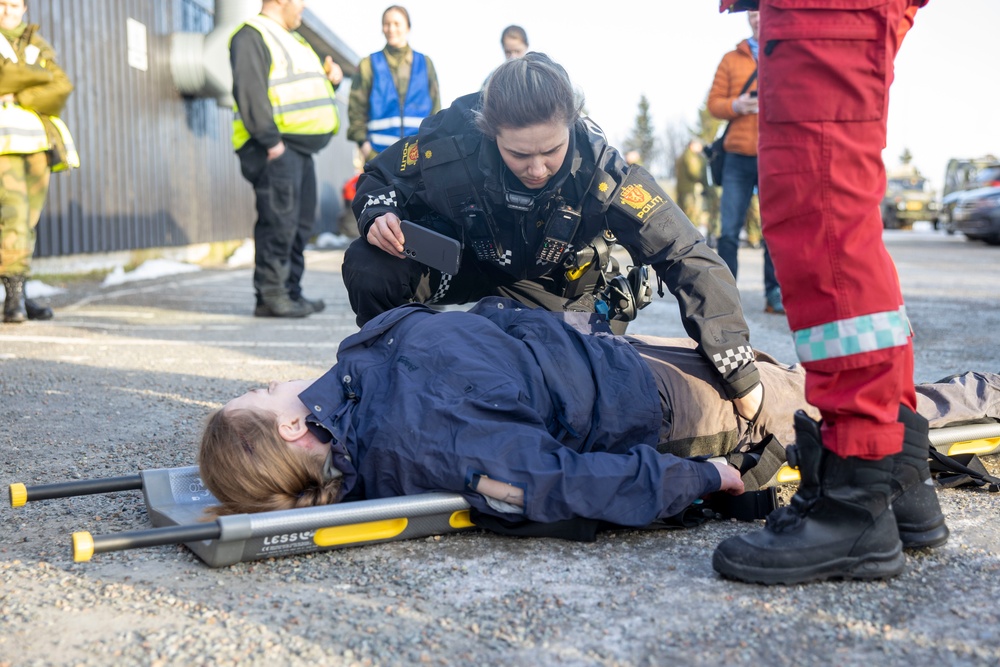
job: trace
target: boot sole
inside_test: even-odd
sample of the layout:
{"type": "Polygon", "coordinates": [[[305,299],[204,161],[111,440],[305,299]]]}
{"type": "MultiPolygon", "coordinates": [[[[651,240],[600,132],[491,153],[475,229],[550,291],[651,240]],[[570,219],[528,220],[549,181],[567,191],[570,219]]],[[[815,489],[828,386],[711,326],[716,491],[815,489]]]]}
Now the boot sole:
{"type": "Polygon", "coordinates": [[[942,514],[937,518],[921,526],[907,525],[898,525],[900,539],[903,544],[903,548],[908,550],[917,549],[933,548],[942,545],[948,540],[950,533],[942,514]]]}
{"type": "Polygon", "coordinates": [[[879,554],[871,554],[858,558],[842,558],[804,567],[780,570],[756,567],[731,562],[717,550],[713,556],[713,568],[724,578],[750,583],[769,585],[791,585],[836,579],[853,580],[871,580],[888,578],[896,576],[904,570],[906,560],[900,545],[890,552],[879,554]]]}

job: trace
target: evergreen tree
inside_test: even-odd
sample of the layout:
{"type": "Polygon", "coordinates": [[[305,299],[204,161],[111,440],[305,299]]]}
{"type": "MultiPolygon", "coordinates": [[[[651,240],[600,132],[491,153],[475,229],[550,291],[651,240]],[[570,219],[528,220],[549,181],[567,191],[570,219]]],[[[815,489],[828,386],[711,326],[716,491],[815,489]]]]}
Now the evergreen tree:
{"type": "Polygon", "coordinates": [[[625,145],[625,150],[637,150],[640,154],[643,165],[654,165],[658,158],[658,148],[654,133],[653,123],[649,113],[649,103],[644,93],[640,98],[634,127],[630,136],[625,145]]]}

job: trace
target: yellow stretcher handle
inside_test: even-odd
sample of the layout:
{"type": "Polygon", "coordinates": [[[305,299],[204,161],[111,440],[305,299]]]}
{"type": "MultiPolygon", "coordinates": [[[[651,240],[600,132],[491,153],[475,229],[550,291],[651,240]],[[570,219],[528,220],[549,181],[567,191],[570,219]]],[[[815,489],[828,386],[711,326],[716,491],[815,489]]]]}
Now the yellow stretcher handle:
{"type": "Polygon", "coordinates": [[[94,554],[95,543],[92,535],[86,531],[72,533],[73,553],[74,562],[89,562],[94,554]]]}
{"type": "Polygon", "coordinates": [[[14,508],[20,507],[26,504],[27,500],[27,490],[25,485],[21,483],[13,483],[9,485],[10,499],[11,507],[14,508]]]}

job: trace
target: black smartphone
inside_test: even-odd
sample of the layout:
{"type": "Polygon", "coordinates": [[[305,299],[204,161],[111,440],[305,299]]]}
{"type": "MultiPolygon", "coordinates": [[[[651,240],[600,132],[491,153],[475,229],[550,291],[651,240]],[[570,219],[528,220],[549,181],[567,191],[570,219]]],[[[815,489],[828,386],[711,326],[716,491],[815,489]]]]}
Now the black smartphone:
{"type": "Polygon", "coordinates": [[[400,226],[404,236],[404,254],[412,259],[446,274],[456,275],[460,267],[462,250],[461,243],[457,240],[432,230],[426,228],[407,220],[402,220],[400,226]]]}

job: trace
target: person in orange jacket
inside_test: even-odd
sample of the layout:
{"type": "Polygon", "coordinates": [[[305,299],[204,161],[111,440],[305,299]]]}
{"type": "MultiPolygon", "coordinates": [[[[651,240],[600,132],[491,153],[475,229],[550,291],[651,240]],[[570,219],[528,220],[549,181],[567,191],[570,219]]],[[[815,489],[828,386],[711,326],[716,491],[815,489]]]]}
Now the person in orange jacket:
{"type": "MultiPolygon", "coordinates": [[[[735,49],[725,54],[716,71],[707,101],[707,108],[714,117],[728,122],[724,143],[726,153],[722,176],[721,215],[721,229],[716,248],[734,276],[738,276],[738,253],[741,231],[746,224],[754,193],[758,183],[758,106],[756,78],[759,47],[759,12],[752,11],[747,13],[752,35],[739,43],[735,49]]],[[[775,275],[770,253],[764,244],[764,282],[765,312],[783,314],[781,290],[775,275]]]]}
{"type": "Polygon", "coordinates": [[[759,9],[761,21],[759,69],[759,185],[764,235],[772,253],[798,355],[807,372],[807,400],[821,411],[822,423],[800,413],[795,416],[796,447],[790,458],[797,462],[803,482],[789,505],[774,512],[762,530],[730,538],[717,547],[712,566],[725,577],[768,584],[842,578],[880,578],[898,575],[906,565],[903,550],[943,544],[949,535],[927,467],[927,423],[916,412],[911,333],[894,264],[883,243],[879,204],[887,183],[881,153],[886,141],[886,118],[894,58],[922,0],[722,0],[722,9],[759,9]]]}

